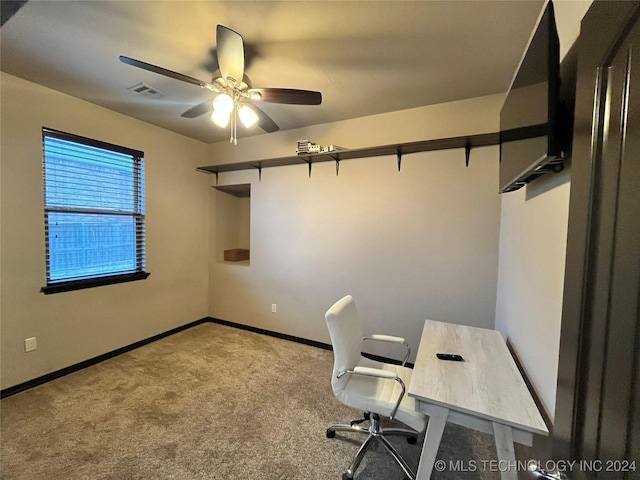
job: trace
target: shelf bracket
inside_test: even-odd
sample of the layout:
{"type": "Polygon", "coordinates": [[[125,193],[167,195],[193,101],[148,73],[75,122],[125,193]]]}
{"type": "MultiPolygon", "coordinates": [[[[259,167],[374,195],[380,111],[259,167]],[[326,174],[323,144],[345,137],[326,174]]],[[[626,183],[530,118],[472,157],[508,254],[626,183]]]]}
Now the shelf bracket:
{"type": "Polygon", "coordinates": [[[215,172],[214,172],[216,180],[215,181],[216,185],[218,185],[219,176],[219,172],[217,171],[215,172]]]}
{"type": "Polygon", "coordinates": [[[250,165],[258,170],[259,181],[261,181],[262,169],[262,165],[260,164],[256,165],[252,164],[250,165]]]}
{"type": "Polygon", "coordinates": [[[402,171],[401,170],[402,154],[402,153],[400,149],[397,149],[396,153],[397,155],[397,162],[398,172],[402,171]]]}
{"type": "Polygon", "coordinates": [[[467,138],[465,145],[465,164],[467,168],[469,166],[471,147],[471,143],[469,138],[467,138]]]}
{"type": "Polygon", "coordinates": [[[336,178],[340,172],[340,157],[337,155],[331,155],[331,157],[336,163],[336,178]]]}
{"type": "Polygon", "coordinates": [[[305,162],[308,163],[308,172],[309,178],[311,178],[312,168],[312,161],[309,157],[309,159],[304,159],[305,162]]]}

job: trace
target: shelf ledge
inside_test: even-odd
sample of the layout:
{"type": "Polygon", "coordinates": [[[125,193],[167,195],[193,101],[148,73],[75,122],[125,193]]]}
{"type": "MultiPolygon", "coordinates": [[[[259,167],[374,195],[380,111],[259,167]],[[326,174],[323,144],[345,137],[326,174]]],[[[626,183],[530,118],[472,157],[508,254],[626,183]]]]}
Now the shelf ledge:
{"type": "Polygon", "coordinates": [[[339,162],[343,160],[390,155],[393,155],[400,159],[407,154],[422,152],[460,148],[465,148],[468,162],[468,151],[473,147],[478,147],[496,145],[500,144],[500,133],[489,133],[412,142],[347,150],[341,150],[329,152],[284,157],[199,167],[197,170],[205,173],[214,174],[225,172],[258,169],[260,173],[263,168],[305,164],[311,168],[312,163],[329,162],[339,162]]]}

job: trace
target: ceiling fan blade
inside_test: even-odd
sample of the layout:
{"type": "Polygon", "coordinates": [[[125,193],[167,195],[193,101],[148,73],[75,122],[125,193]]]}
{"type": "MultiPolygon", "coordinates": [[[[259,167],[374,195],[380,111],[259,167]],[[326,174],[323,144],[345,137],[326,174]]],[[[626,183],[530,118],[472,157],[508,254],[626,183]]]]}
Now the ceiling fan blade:
{"type": "Polygon", "coordinates": [[[222,25],[217,25],[216,34],[218,61],[219,66],[223,79],[238,87],[242,81],[244,73],[244,49],[243,40],[240,34],[222,25]]]}
{"type": "Polygon", "coordinates": [[[216,85],[196,79],[192,77],[176,72],[154,65],[138,60],[124,56],[119,56],[120,61],[126,64],[146,70],[161,75],[208,89],[217,92],[221,89],[216,85]]]}
{"type": "Polygon", "coordinates": [[[256,89],[249,89],[247,93],[250,95],[252,100],[274,103],[288,104],[311,105],[319,105],[322,101],[322,96],[320,92],[304,90],[281,88],[261,88],[256,89]]]}
{"type": "Polygon", "coordinates": [[[188,118],[195,118],[205,114],[212,110],[213,106],[212,105],[212,101],[213,100],[209,99],[189,109],[180,115],[181,117],[188,118]]]}
{"type": "Polygon", "coordinates": [[[255,110],[259,118],[257,123],[259,127],[263,130],[268,133],[272,133],[278,131],[279,129],[278,125],[262,110],[258,108],[255,104],[251,104],[251,108],[255,110]]]}
{"type": "MultiPolygon", "coordinates": [[[[255,60],[261,57],[256,46],[246,42],[243,38],[244,56],[244,70],[247,71],[255,60]]],[[[209,72],[213,73],[220,69],[218,59],[218,50],[214,47],[209,50],[209,60],[200,66],[204,68],[209,72]]]]}

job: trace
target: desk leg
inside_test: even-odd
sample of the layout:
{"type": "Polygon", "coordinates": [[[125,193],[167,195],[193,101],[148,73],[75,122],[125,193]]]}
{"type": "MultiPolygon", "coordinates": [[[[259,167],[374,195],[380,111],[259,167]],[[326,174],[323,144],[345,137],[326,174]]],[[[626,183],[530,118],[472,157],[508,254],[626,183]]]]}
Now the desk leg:
{"type": "Polygon", "coordinates": [[[502,480],[517,480],[518,478],[517,472],[512,429],[510,426],[494,422],[493,427],[497,453],[502,480]]]}
{"type": "Polygon", "coordinates": [[[443,433],[449,413],[449,409],[442,407],[432,405],[428,423],[424,442],[416,479],[419,480],[426,480],[430,479],[443,433]]]}

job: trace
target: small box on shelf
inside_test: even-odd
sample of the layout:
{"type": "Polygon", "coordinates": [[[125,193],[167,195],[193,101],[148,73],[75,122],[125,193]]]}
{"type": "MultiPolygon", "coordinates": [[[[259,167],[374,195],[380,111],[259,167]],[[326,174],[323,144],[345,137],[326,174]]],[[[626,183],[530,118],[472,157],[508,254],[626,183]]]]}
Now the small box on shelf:
{"type": "Polygon", "coordinates": [[[249,260],[249,249],[230,249],[228,250],[224,250],[224,261],[228,261],[235,262],[240,261],[249,260]]]}

